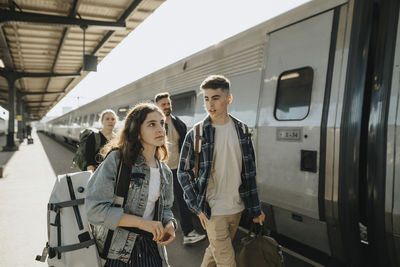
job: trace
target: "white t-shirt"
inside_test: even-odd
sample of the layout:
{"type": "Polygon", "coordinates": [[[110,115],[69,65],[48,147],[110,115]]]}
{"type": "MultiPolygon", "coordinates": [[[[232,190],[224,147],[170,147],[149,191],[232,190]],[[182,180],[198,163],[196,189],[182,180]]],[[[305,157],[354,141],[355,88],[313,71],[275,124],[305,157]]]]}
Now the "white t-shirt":
{"type": "Polygon", "coordinates": [[[145,210],[143,216],[144,219],[153,220],[154,216],[154,210],[156,201],[159,199],[160,195],[160,172],[159,168],[152,168],[151,166],[150,170],[150,174],[149,189],[148,199],[145,210]]]}
{"type": "Polygon", "coordinates": [[[207,188],[207,200],[211,208],[211,215],[231,215],[240,212],[244,209],[244,205],[238,191],[241,181],[242,159],[242,154],[234,122],[230,119],[228,123],[224,125],[213,125],[215,128],[215,136],[213,160],[213,165],[209,182],[207,188]]]}

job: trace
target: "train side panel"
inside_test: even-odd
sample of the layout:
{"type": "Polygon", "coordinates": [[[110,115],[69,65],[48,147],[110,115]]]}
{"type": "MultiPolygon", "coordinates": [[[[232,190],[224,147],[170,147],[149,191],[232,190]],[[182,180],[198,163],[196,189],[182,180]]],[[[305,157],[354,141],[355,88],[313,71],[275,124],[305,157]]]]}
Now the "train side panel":
{"type": "Polygon", "coordinates": [[[319,160],[320,150],[321,124],[329,56],[334,11],[329,11],[277,31],[268,35],[268,48],[266,56],[266,67],[263,90],[261,96],[257,134],[258,174],[257,176],[261,201],[272,205],[276,228],[277,232],[287,236],[330,254],[329,240],[325,223],[320,221],[319,206],[319,160]]]}

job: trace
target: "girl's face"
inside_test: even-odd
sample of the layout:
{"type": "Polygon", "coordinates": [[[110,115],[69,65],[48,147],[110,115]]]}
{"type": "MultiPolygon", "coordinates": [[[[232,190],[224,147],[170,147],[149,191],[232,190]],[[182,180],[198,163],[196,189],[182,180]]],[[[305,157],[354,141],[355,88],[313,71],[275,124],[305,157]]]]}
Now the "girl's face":
{"type": "Polygon", "coordinates": [[[110,113],[105,113],[102,119],[102,122],[103,128],[113,130],[115,126],[116,122],[116,118],[115,118],[114,114],[110,113]]]}
{"type": "Polygon", "coordinates": [[[149,148],[153,148],[161,146],[165,143],[165,138],[164,117],[158,112],[154,111],[148,114],[145,120],[142,124],[140,128],[140,133],[139,138],[144,149],[149,148]]]}

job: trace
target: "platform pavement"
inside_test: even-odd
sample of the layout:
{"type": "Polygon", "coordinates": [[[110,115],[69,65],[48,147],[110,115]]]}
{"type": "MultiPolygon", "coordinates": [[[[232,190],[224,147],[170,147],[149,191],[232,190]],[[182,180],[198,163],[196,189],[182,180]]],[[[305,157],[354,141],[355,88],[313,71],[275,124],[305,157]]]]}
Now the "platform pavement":
{"type": "MultiPolygon", "coordinates": [[[[0,267],[7,267],[47,266],[47,263],[35,262],[36,255],[41,253],[47,239],[47,228],[46,209],[50,194],[55,181],[55,174],[44,151],[36,132],[33,132],[34,145],[27,145],[26,140],[19,146],[19,150],[15,152],[5,165],[3,176],[0,181],[0,267]]],[[[10,155],[0,151],[0,160],[10,155]]]]}

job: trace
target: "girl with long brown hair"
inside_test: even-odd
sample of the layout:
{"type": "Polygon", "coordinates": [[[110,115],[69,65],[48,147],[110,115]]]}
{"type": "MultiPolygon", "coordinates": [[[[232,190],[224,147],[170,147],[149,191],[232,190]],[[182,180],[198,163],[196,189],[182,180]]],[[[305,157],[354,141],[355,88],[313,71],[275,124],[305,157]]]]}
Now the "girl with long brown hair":
{"type": "Polygon", "coordinates": [[[161,110],[153,104],[138,104],[126,116],[125,123],[118,136],[103,148],[102,154],[106,156],[89,181],[85,203],[89,221],[93,226],[93,233],[100,252],[104,249],[109,229],[114,231],[107,255],[105,267],[124,266],[155,266],[168,266],[165,246],[171,243],[175,238],[175,231],[176,221],[173,216],[171,209],[173,202],[173,187],[172,173],[164,162],[168,158],[164,125],[165,117],[161,110]],[[127,166],[132,166],[130,186],[124,207],[117,207],[113,205],[115,184],[118,166],[120,161],[127,166]],[[132,232],[122,227],[134,227],[152,234],[152,239],[147,238],[143,235],[132,232]]]}

